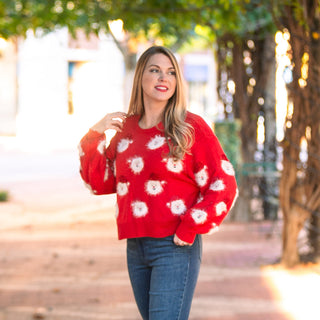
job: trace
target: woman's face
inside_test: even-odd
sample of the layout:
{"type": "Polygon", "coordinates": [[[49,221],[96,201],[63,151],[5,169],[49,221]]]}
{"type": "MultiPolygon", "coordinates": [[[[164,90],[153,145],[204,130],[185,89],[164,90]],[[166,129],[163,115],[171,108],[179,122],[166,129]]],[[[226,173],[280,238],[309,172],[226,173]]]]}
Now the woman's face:
{"type": "Polygon", "coordinates": [[[175,92],[176,88],[176,74],[175,69],[170,59],[165,55],[161,53],[157,53],[150,57],[143,72],[142,79],[142,87],[144,99],[144,104],[152,103],[156,103],[163,102],[166,104],[168,100],[172,97],[175,92]]]}

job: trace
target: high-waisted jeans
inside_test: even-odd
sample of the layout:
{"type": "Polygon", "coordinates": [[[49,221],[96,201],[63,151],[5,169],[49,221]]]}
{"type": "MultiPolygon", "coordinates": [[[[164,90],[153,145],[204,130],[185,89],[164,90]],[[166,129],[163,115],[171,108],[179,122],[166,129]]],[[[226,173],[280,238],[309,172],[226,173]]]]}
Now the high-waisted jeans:
{"type": "Polygon", "coordinates": [[[178,246],[173,243],[173,236],[158,239],[156,238],[136,238],[127,240],[127,259],[129,275],[131,282],[136,302],[141,315],[144,320],[187,320],[189,316],[192,300],[199,272],[202,253],[202,240],[199,234],[195,240],[192,246],[178,246]]]}

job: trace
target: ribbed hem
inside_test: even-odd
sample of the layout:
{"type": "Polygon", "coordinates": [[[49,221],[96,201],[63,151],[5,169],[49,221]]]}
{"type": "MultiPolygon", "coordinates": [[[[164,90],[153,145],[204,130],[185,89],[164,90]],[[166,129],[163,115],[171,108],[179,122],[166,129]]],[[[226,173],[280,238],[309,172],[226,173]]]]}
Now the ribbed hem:
{"type": "Polygon", "coordinates": [[[148,237],[157,238],[161,238],[169,236],[174,235],[177,228],[177,223],[176,223],[161,225],[163,226],[152,224],[138,224],[134,225],[133,223],[123,223],[117,224],[118,230],[118,240],[133,238],[148,237]]]}

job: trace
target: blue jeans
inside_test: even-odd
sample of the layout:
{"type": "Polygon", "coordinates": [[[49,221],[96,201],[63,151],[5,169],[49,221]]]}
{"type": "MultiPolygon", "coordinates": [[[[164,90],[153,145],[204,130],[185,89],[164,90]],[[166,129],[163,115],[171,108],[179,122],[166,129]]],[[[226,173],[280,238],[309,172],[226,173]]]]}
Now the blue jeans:
{"type": "Polygon", "coordinates": [[[144,320],[187,320],[189,315],[193,296],[199,272],[202,253],[202,240],[199,234],[195,240],[192,246],[178,246],[173,243],[173,236],[158,239],[150,237],[129,239],[127,241],[127,260],[129,275],[136,302],[141,315],[144,320]]]}

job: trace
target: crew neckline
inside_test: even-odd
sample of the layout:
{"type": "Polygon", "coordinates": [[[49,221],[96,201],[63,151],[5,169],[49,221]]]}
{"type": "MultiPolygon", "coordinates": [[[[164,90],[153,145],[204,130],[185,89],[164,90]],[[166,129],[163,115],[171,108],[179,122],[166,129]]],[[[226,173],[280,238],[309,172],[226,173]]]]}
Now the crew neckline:
{"type": "Polygon", "coordinates": [[[140,117],[139,115],[135,115],[136,119],[135,118],[137,128],[141,131],[144,132],[158,131],[163,131],[164,128],[163,121],[161,121],[157,124],[149,128],[142,128],[139,123],[140,119],[140,117]]]}

